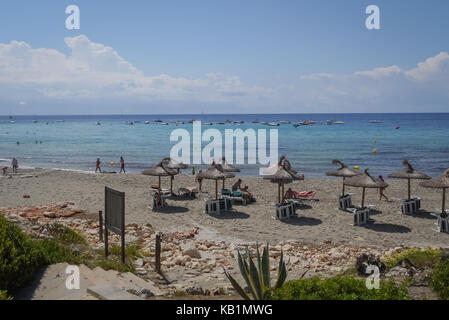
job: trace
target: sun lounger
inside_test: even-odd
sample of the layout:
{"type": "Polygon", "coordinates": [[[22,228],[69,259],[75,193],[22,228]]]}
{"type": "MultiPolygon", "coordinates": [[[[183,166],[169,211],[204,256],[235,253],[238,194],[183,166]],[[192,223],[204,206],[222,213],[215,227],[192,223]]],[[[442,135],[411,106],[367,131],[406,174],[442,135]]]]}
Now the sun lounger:
{"type": "Polygon", "coordinates": [[[276,204],[276,216],[275,218],[281,221],[288,220],[293,216],[296,216],[296,212],[295,207],[292,203],[287,203],[283,205],[279,204],[276,204]]]}
{"type": "Polygon", "coordinates": [[[224,212],[232,210],[232,200],[229,198],[223,198],[219,199],[206,199],[205,202],[205,212],[209,214],[220,214],[224,212]]]}
{"type": "Polygon", "coordinates": [[[183,197],[189,197],[196,198],[196,195],[199,191],[197,187],[189,187],[185,188],[179,188],[178,191],[178,196],[183,197]]]}
{"type": "Polygon", "coordinates": [[[347,208],[346,211],[349,212],[353,214],[353,226],[358,226],[363,225],[374,222],[376,220],[371,219],[370,216],[370,208],[368,207],[361,208],[354,207],[350,208],[347,208]]]}
{"type": "Polygon", "coordinates": [[[401,209],[402,214],[409,215],[415,213],[420,210],[421,204],[421,200],[419,197],[415,197],[410,200],[402,200],[401,209]]]}
{"type": "Polygon", "coordinates": [[[240,201],[244,204],[242,205],[247,205],[247,200],[244,198],[243,193],[242,191],[232,191],[228,189],[222,189],[222,191],[221,192],[224,198],[230,198],[233,202],[236,200],[240,201]]]}
{"type": "Polygon", "coordinates": [[[349,208],[353,208],[351,195],[347,194],[344,196],[340,196],[339,199],[339,209],[345,211],[349,208]]]}
{"type": "Polygon", "coordinates": [[[169,206],[166,201],[165,197],[166,196],[162,194],[161,197],[161,204],[158,206],[156,202],[157,201],[157,197],[155,192],[153,195],[153,211],[159,209],[164,208],[169,206]]]}
{"type": "Polygon", "coordinates": [[[157,192],[161,192],[161,194],[166,195],[170,195],[170,189],[162,189],[164,188],[158,189],[160,188],[156,185],[151,185],[150,187],[150,191],[155,193],[157,192]]]}

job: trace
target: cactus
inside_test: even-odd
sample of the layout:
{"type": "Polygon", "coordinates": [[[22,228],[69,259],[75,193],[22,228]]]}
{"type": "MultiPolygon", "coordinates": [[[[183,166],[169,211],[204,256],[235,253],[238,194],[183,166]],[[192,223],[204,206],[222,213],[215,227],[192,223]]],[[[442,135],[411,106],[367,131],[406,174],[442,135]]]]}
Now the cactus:
{"type": "MultiPolygon", "coordinates": [[[[271,286],[270,267],[269,254],[269,247],[268,244],[263,250],[261,257],[257,244],[257,267],[256,265],[251,257],[248,248],[247,251],[247,256],[245,259],[238,251],[238,263],[240,271],[254,300],[263,300],[268,298],[273,290],[281,287],[285,281],[287,276],[287,272],[284,260],[283,259],[283,254],[282,250],[281,253],[277,275],[277,280],[273,289],[271,286]]],[[[225,275],[229,280],[236,291],[246,300],[251,300],[249,295],[247,293],[230,274],[225,271],[225,275]]]]}

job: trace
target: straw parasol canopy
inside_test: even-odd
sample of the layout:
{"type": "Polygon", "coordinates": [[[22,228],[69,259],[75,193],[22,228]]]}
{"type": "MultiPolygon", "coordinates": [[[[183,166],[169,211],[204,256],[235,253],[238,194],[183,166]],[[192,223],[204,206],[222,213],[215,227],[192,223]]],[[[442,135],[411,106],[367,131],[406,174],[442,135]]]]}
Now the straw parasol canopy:
{"type": "Polygon", "coordinates": [[[157,165],[142,172],[143,175],[156,176],[158,177],[158,188],[161,189],[161,177],[170,176],[172,180],[172,178],[178,173],[175,171],[165,166],[163,161],[162,161],[157,164],[157,165]]]}
{"type": "MultiPolygon", "coordinates": [[[[236,167],[227,163],[224,156],[223,158],[222,156],[222,163],[220,164],[216,164],[216,168],[222,172],[241,172],[239,171],[241,170],[236,167]]],[[[225,187],[225,179],[223,179],[223,190],[225,187]]]]}
{"type": "Polygon", "coordinates": [[[269,175],[263,177],[263,179],[269,180],[273,183],[278,183],[278,202],[281,203],[281,186],[282,188],[282,203],[284,200],[284,184],[293,182],[295,180],[304,180],[304,176],[299,176],[296,171],[292,169],[290,163],[285,156],[282,156],[279,161],[277,165],[276,170],[273,174],[269,175]]]}
{"type": "Polygon", "coordinates": [[[425,174],[414,169],[407,159],[404,160],[403,161],[403,165],[407,167],[406,168],[388,175],[389,178],[406,179],[408,180],[408,200],[412,199],[411,198],[411,179],[414,179],[427,180],[432,178],[425,174]]]}
{"type": "Polygon", "coordinates": [[[388,184],[382,181],[374,179],[368,172],[368,167],[364,172],[357,175],[349,178],[344,181],[345,186],[359,187],[363,188],[362,195],[362,200],[361,207],[364,208],[365,200],[365,192],[366,188],[384,188],[388,187],[388,184]]]}
{"type": "Polygon", "coordinates": [[[446,169],[442,175],[436,178],[430,179],[431,180],[421,182],[420,185],[427,188],[436,188],[441,189],[443,190],[442,201],[442,212],[444,215],[445,211],[445,200],[446,189],[449,188],[449,168],[447,169],[446,169]]]}
{"type": "Polygon", "coordinates": [[[215,180],[216,184],[216,199],[218,199],[218,180],[223,180],[229,178],[233,178],[235,175],[229,172],[223,172],[217,169],[216,166],[213,166],[209,168],[204,172],[203,172],[197,175],[200,177],[206,179],[215,180]]]}
{"type": "Polygon", "coordinates": [[[350,177],[357,176],[355,175],[361,174],[354,171],[348,167],[342,162],[339,160],[332,160],[332,164],[336,165],[340,165],[340,168],[336,170],[333,170],[326,172],[327,177],[328,176],[343,177],[342,194],[342,196],[345,196],[345,183],[344,185],[345,178],[350,177]]]}
{"type": "Polygon", "coordinates": [[[188,168],[188,165],[185,164],[177,161],[171,158],[164,158],[162,161],[165,167],[166,167],[170,169],[184,169],[188,168]]]}

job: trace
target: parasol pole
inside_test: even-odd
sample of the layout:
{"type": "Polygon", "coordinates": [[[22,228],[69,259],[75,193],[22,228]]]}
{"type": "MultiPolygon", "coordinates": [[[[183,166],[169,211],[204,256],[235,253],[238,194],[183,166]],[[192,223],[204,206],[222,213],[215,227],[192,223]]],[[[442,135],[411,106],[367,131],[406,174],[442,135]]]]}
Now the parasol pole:
{"type": "Polygon", "coordinates": [[[170,176],[170,193],[173,194],[173,181],[174,177],[172,176],[170,176]]]}
{"type": "Polygon", "coordinates": [[[408,181],[408,199],[410,202],[411,198],[411,180],[409,176],[408,181]]]}
{"type": "Polygon", "coordinates": [[[285,197],[285,195],[284,182],[282,182],[282,203],[284,203],[285,197]]]}
{"type": "Polygon", "coordinates": [[[445,208],[446,188],[443,188],[443,192],[442,205],[442,213],[445,214],[445,208]]]}
{"type": "Polygon", "coordinates": [[[343,177],[343,180],[342,193],[343,198],[345,195],[345,184],[344,186],[345,177],[343,177]]]}
{"type": "Polygon", "coordinates": [[[222,189],[225,189],[225,179],[223,179],[222,189]]]}
{"type": "Polygon", "coordinates": [[[161,176],[158,176],[158,187],[160,191],[161,188],[161,176]]]}
{"type": "Polygon", "coordinates": [[[280,203],[280,182],[278,182],[278,203],[280,203]]]}
{"type": "Polygon", "coordinates": [[[216,181],[216,200],[218,200],[218,179],[214,180],[216,181]]]}
{"type": "Polygon", "coordinates": [[[362,196],[362,210],[364,208],[365,198],[365,187],[363,187],[362,196]]]}

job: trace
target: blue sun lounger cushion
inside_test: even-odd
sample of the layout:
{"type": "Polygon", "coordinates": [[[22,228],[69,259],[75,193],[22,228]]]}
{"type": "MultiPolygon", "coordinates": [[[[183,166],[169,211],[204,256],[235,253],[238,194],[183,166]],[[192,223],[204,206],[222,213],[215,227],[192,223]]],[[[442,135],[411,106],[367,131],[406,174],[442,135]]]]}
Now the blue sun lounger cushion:
{"type": "Polygon", "coordinates": [[[242,197],[243,195],[242,191],[235,191],[232,193],[232,197],[242,197]]]}
{"type": "Polygon", "coordinates": [[[231,190],[227,189],[222,189],[221,192],[222,195],[231,196],[232,193],[231,190]]]}

